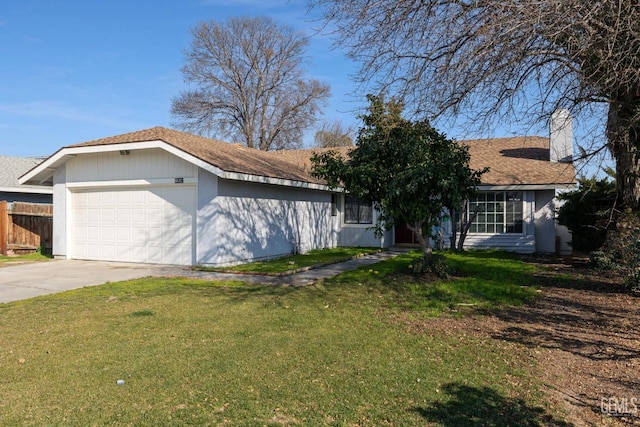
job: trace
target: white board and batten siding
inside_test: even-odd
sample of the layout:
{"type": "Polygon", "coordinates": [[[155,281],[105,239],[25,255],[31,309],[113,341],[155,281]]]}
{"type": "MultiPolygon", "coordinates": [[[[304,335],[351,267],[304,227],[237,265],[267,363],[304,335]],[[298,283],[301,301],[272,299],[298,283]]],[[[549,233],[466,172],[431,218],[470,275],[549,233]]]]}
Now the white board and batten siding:
{"type": "Polygon", "coordinates": [[[66,187],[70,201],[65,220],[67,240],[66,257],[79,259],[187,265],[193,264],[195,253],[194,233],[197,209],[196,196],[198,167],[160,149],[146,150],[133,150],[124,156],[117,152],[98,153],[82,155],[68,161],[66,165],[66,187]]]}

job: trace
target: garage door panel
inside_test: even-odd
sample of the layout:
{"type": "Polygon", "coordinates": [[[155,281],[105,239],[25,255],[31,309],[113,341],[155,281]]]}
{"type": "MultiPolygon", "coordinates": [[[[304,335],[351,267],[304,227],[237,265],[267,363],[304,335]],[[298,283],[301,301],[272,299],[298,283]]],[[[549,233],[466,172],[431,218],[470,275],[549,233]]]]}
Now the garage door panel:
{"type": "Polygon", "coordinates": [[[195,186],[181,186],[179,187],[146,187],[111,189],[102,189],[78,191],[72,194],[72,258],[152,263],[184,264],[191,265],[193,258],[193,233],[196,205],[195,186]]]}
{"type": "Polygon", "coordinates": [[[87,238],[90,240],[97,240],[101,239],[101,228],[96,226],[89,226],[91,227],[87,227],[87,238]]]}
{"type": "Polygon", "coordinates": [[[88,207],[90,208],[86,208],[86,219],[88,223],[95,222],[93,223],[100,222],[101,218],[101,212],[99,208],[94,208],[88,207]]]}
{"type": "Polygon", "coordinates": [[[129,227],[123,228],[118,227],[116,231],[116,241],[121,242],[127,242],[131,240],[131,235],[129,227]]]}
{"type": "Polygon", "coordinates": [[[150,207],[148,210],[147,223],[155,225],[159,225],[163,224],[163,210],[160,208],[150,207]]]}
{"type": "Polygon", "coordinates": [[[132,257],[131,256],[132,248],[129,244],[125,245],[118,244],[114,247],[116,247],[117,257],[118,255],[118,260],[125,261],[130,261],[132,257]]]}
{"type": "Polygon", "coordinates": [[[130,205],[132,202],[132,195],[128,192],[123,191],[119,191],[114,193],[116,200],[119,205],[122,204],[130,205]]]}
{"type": "Polygon", "coordinates": [[[131,213],[130,208],[122,209],[124,208],[118,208],[117,211],[116,218],[118,223],[129,222],[131,219],[131,213]]]}
{"type": "Polygon", "coordinates": [[[86,253],[89,258],[94,259],[98,258],[102,256],[102,252],[100,247],[97,245],[87,245],[87,249],[86,253]]]}
{"type": "Polygon", "coordinates": [[[106,204],[113,204],[118,201],[117,200],[117,195],[116,193],[111,191],[103,192],[100,202],[106,204]]]}
{"type": "Polygon", "coordinates": [[[101,222],[104,223],[114,223],[116,222],[116,218],[115,209],[113,208],[103,208],[102,211],[101,222]]]}
{"type": "Polygon", "coordinates": [[[146,209],[143,207],[136,207],[138,208],[133,208],[131,209],[131,213],[130,222],[135,224],[139,224],[140,223],[145,224],[147,221],[147,216],[146,209]]]}
{"type": "Polygon", "coordinates": [[[136,227],[131,230],[131,236],[130,240],[134,243],[141,244],[148,242],[147,231],[146,229],[141,229],[136,227]]]}
{"type": "Polygon", "coordinates": [[[103,248],[103,253],[106,258],[113,258],[117,256],[117,250],[115,245],[104,245],[103,248]]]}
{"type": "Polygon", "coordinates": [[[102,233],[101,237],[103,241],[107,241],[111,242],[115,241],[116,233],[116,228],[112,226],[106,226],[102,228],[102,233]]]}

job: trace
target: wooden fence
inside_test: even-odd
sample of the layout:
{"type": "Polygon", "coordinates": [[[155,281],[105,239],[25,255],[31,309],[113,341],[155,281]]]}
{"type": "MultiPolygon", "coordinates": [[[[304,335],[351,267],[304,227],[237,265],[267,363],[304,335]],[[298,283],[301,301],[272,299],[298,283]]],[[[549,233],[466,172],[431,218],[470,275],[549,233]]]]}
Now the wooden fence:
{"type": "Polygon", "coordinates": [[[46,204],[15,202],[10,204],[5,201],[0,201],[0,254],[3,255],[34,252],[40,248],[46,253],[50,253],[52,248],[53,217],[51,204],[46,204]]]}

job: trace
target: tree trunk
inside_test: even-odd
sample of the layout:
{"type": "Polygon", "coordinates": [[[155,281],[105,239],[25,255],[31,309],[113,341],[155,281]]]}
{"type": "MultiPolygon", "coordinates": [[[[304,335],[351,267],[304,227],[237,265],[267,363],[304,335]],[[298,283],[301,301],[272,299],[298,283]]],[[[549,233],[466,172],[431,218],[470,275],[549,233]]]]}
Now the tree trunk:
{"type": "Polygon", "coordinates": [[[449,214],[451,226],[450,242],[450,246],[451,250],[456,250],[456,246],[457,236],[458,225],[455,220],[455,209],[452,207],[447,207],[449,214]]]}
{"type": "Polygon", "coordinates": [[[610,104],[607,123],[607,135],[609,147],[616,163],[616,177],[618,197],[624,210],[626,208],[636,212],[640,210],[640,141],[639,135],[640,125],[635,116],[640,106],[640,99],[633,103],[610,104]]]}
{"type": "MultiPolygon", "coordinates": [[[[469,201],[465,199],[460,207],[460,217],[457,223],[452,220],[451,246],[451,249],[460,252],[464,251],[464,243],[469,230],[473,222],[476,218],[479,212],[479,210],[474,209],[469,215],[468,208],[469,201]]],[[[450,212],[451,218],[454,218],[454,208],[448,208],[450,212]]]]}
{"type": "Polygon", "coordinates": [[[421,247],[423,254],[423,259],[422,272],[427,271],[428,267],[430,264],[433,251],[430,244],[429,236],[425,237],[423,231],[421,223],[416,223],[412,224],[407,225],[410,230],[412,230],[421,247]]]}
{"type": "Polygon", "coordinates": [[[469,230],[473,222],[476,218],[481,210],[475,207],[469,216],[468,207],[469,201],[465,200],[463,204],[462,209],[463,215],[461,215],[460,226],[460,238],[459,236],[457,251],[460,252],[464,251],[464,243],[469,230]]]}

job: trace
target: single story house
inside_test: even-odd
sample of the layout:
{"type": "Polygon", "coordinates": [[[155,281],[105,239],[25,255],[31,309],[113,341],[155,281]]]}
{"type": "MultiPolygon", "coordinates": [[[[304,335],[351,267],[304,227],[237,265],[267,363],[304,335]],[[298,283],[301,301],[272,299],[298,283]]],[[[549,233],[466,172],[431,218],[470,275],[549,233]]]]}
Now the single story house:
{"type": "Polygon", "coordinates": [[[53,190],[51,186],[43,185],[19,185],[19,177],[32,169],[45,159],[44,158],[34,157],[22,157],[0,156],[0,201],[6,201],[9,203],[17,202],[38,203],[52,203],[53,195],[53,190]]]}
{"type": "MultiPolygon", "coordinates": [[[[289,150],[266,152],[160,127],[148,129],[64,147],[21,177],[20,183],[53,187],[54,211],[53,255],[62,258],[190,265],[228,265],[319,248],[341,246],[366,246],[387,247],[399,243],[392,231],[377,239],[369,228],[376,220],[376,211],[341,191],[329,189],[322,180],[311,176],[310,157],[314,150],[289,150]]],[[[473,167],[488,166],[492,169],[483,179],[481,204],[487,212],[467,239],[470,247],[500,247],[521,252],[555,252],[558,232],[554,216],[554,192],[575,184],[575,171],[572,165],[549,156],[549,138],[527,137],[469,141],[473,167]]]]}

